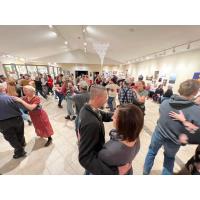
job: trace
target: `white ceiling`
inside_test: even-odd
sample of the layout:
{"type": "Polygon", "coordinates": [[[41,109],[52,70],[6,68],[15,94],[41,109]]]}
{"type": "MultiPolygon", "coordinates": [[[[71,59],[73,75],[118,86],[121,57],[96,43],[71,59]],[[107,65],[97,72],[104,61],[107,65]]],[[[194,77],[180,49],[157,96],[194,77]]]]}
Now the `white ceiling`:
{"type": "Polygon", "coordinates": [[[91,61],[89,56],[92,56],[92,62],[100,63],[98,56],[94,59],[96,53],[92,45],[92,41],[107,42],[110,44],[106,55],[109,64],[124,63],[130,60],[172,47],[180,44],[189,42],[200,38],[200,26],[110,26],[87,26],[85,35],[85,39],[82,30],[83,26],[77,26],[67,25],[63,26],[58,25],[54,26],[54,30],[58,33],[58,37],[51,37],[50,27],[46,25],[41,26],[0,26],[0,53],[4,53],[33,60],[43,61],[47,62],[48,59],[54,62],[69,62],[80,63],[84,60],[87,62],[91,61]],[[88,55],[83,53],[84,45],[83,46],[84,40],[87,40],[87,49],[88,55]],[[69,42],[67,50],[64,42],[66,39],[69,42]],[[75,53],[74,59],[69,59],[69,54],[72,55],[75,53]],[[83,59],[84,55],[88,58],[87,59],[83,59]],[[60,61],[59,58],[63,58],[60,61]]]}

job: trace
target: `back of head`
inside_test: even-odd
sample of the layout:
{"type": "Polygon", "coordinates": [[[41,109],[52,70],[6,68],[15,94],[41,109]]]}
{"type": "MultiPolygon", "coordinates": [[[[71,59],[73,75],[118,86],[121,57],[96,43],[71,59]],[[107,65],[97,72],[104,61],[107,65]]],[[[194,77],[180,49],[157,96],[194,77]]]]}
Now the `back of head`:
{"type": "Polygon", "coordinates": [[[117,111],[118,112],[117,117],[116,124],[116,128],[118,132],[123,138],[123,139],[128,141],[131,142],[137,139],[143,127],[144,121],[144,116],[141,110],[136,106],[132,104],[126,104],[120,106],[117,111]]]}
{"type": "Polygon", "coordinates": [[[87,91],[88,87],[87,83],[85,81],[81,81],[79,86],[80,86],[81,89],[87,91]]]}
{"type": "Polygon", "coordinates": [[[200,84],[199,81],[191,79],[189,79],[185,81],[180,84],[178,91],[181,96],[189,97],[190,96],[195,96],[198,92],[200,88],[200,84]]]}
{"type": "Polygon", "coordinates": [[[93,85],[90,89],[90,100],[94,100],[96,98],[102,97],[103,94],[107,94],[107,92],[106,88],[100,85],[93,85]]]}

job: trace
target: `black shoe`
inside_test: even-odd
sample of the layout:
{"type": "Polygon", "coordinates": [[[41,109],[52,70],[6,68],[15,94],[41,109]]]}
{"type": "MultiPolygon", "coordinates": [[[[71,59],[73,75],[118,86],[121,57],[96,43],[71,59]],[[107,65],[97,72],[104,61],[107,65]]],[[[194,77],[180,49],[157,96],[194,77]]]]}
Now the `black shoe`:
{"type": "Polygon", "coordinates": [[[52,138],[48,139],[48,140],[44,146],[47,147],[51,144],[52,144],[52,138]]]}
{"type": "Polygon", "coordinates": [[[14,153],[13,158],[16,159],[26,156],[26,152],[25,151],[20,154],[15,154],[14,153]]]}
{"type": "Polygon", "coordinates": [[[72,120],[72,121],[76,119],[76,116],[73,116],[71,120],[72,120]]]}
{"type": "Polygon", "coordinates": [[[58,105],[59,108],[63,108],[63,106],[62,105],[58,105]]]}
{"type": "Polygon", "coordinates": [[[31,126],[32,125],[32,121],[28,120],[28,125],[31,126]]]}
{"type": "Polygon", "coordinates": [[[22,145],[22,147],[25,147],[26,146],[26,142],[25,141],[22,145]]]}
{"type": "Polygon", "coordinates": [[[70,119],[70,116],[69,115],[64,118],[66,119],[70,119]]]}

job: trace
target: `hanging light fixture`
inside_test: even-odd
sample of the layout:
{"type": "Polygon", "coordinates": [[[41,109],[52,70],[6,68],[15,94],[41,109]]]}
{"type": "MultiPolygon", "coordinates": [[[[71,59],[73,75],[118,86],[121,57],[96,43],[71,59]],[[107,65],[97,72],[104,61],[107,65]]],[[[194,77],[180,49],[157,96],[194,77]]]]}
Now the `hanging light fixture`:
{"type": "Polygon", "coordinates": [[[188,51],[190,48],[190,43],[188,43],[187,48],[188,51]]]}

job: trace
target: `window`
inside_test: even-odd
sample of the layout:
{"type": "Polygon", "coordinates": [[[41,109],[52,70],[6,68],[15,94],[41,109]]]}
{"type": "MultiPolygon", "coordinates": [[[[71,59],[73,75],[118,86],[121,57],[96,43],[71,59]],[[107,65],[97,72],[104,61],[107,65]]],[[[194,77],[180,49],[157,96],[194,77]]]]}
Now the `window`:
{"type": "Polygon", "coordinates": [[[17,70],[16,72],[15,64],[7,64],[9,65],[6,64],[4,65],[3,65],[7,76],[11,78],[18,79],[17,70]]]}
{"type": "Polygon", "coordinates": [[[47,66],[37,66],[38,70],[39,73],[44,74],[48,74],[48,71],[47,66]]]}
{"type": "Polygon", "coordinates": [[[18,75],[23,74],[27,74],[27,71],[26,66],[22,65],[16,65],[16,68],[18,75]]]}
{"type": "Polygon", "coordinates": [[[54,68],[53,70],[54,67],[53,66],[49,66],[49,73],[53,78],[54,76],[54,68]]]}

